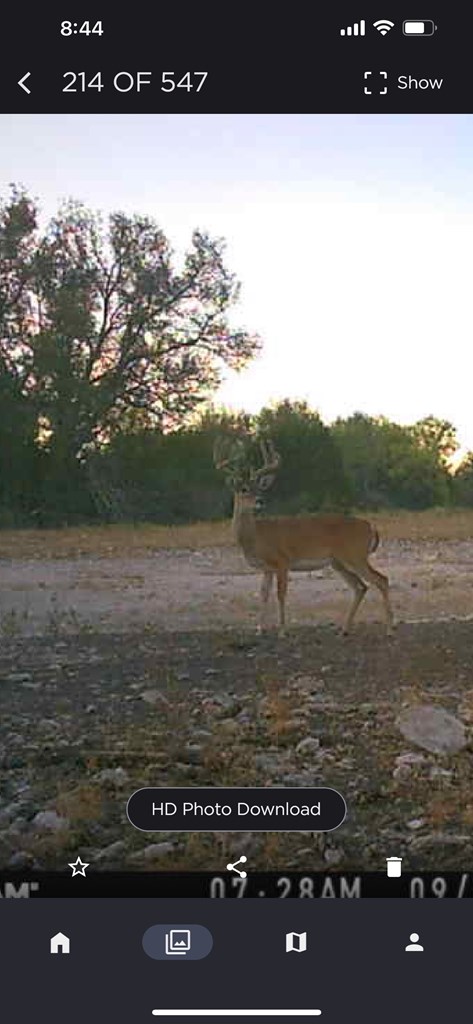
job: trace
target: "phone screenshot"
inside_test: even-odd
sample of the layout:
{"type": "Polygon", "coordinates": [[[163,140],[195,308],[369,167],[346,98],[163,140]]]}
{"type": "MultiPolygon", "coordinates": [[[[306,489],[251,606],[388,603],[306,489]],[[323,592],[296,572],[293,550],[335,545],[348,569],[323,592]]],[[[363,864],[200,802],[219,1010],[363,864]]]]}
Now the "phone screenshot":
{"type": "Polygon", "coordinates": [[[57,1024],[245,1019],[289,1022],[320,1015],[327,1024],[467,1020],[470,936],[464,901],[473,897],[472,654],[473,626],[473,438],[471,304],[473,93],[470,69],[472,12],[370,4],[282,10],[134,7],[109,11],[76,5],[60,14],[11,10],[5,15],[0,97],[0,934],[4,975],[2,1010],[5,1021],[57,1024]]]}

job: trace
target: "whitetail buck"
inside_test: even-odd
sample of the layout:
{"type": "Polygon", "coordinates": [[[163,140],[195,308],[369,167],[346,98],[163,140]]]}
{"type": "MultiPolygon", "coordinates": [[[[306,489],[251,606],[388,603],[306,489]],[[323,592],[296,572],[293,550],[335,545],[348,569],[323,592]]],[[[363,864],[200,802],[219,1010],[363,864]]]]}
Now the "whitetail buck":
{"type": "Polygon", "coordinates": [[[265,622],[268,601],[275,576],[277,581],[280,629],[285,627],[285,604],[289,570],[306,571],[330,564],[353,590],[353,601],[346,619],[344,633],[349,631],[370,583],[378,589],[383,599],[387,633],[391,633],[393,626],[393,616],[389,598],[389,580],[371,565],[368,559],[380,543],[377,529],[366,520],[340,514],[261,517],[255,515],[262,492],[272,484],[281,461],[272,443],[260,441],[263,463],[259,469],[249,468],[242,440],[220,441],[214,446],[214,459],[216,467],[224,471],[227,482],[234,492],[233,529],[235,539],[249,564],[262,570],[263,576],[261,591],[261,627],[265,622]]]}

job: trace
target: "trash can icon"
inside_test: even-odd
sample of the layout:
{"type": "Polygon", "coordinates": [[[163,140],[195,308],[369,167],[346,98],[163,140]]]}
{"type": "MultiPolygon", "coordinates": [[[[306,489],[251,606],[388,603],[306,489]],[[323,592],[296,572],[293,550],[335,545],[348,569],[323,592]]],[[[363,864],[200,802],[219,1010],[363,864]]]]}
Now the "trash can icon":
{"type": "Polygon", "coordinates": [[[387,864],[387,875],[390,877],[401,877],[401,868],[402,858],[396,857],[390,857],[386,858],[387,864]]]}

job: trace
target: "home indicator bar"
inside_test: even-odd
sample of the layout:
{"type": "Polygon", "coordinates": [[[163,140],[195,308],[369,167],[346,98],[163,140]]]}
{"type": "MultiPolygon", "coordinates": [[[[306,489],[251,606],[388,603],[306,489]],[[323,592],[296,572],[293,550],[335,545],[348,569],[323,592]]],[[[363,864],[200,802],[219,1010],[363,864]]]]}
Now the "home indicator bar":
{"type": "Polygon", "coordinates": [[[297,1017],[308,1017],[321,1015],[322,1011],[319,1009],[215,1009],[153,1009],[152,1014],[156,1016],[166,1017],[173,1016],[272,1016],[297,1017]]]}

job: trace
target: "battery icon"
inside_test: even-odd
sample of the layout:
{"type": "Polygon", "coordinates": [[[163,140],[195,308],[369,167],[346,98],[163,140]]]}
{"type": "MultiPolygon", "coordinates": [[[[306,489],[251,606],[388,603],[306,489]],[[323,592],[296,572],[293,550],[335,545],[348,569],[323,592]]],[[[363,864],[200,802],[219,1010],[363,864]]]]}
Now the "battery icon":
{"type": "Polygon", "coordinates": [[[405,20],[402,27],[404,36],[432,36],[437,28],[436,24],[431,20],[405,20]]]}

